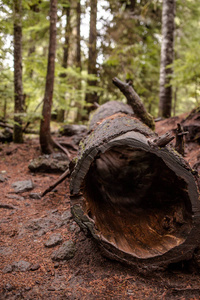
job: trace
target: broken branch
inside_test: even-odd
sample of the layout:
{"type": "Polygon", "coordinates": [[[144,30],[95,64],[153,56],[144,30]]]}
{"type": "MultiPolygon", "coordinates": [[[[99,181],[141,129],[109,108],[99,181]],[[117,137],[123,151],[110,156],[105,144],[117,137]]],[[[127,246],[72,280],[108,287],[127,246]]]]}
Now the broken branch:
{"type": "Polygon", "coordinates": [[[154,130],[155,128],[155,124],[153,118],[146,110],[139,96],[135,91],[130,83],[125,83],[120,80],[116,77],[112,79],[114,85],[117,86],[127,99],[127,103],[131,106],[134,112],[134,113],[141,121],[152,129],[154,130]]]}

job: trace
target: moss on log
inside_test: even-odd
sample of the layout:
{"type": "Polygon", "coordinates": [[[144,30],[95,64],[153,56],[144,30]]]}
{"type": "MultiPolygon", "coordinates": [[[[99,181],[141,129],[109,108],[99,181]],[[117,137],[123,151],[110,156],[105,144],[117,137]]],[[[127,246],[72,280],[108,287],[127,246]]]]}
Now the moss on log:
{"type": "Polygon", "coordinates": [[[195,248],[200,244],[200,206],[198,190],[195,177],[193,176],[192,171],[181,155],[176,152],[169,146],[165,146],[154,132],[138,120],[125,114],[115,114],[104,119],[86,138],[81,145],[75,168],[72,174],[70,187],[71,195],[71,209],[75,220],[84,230],[89,231],[96,240],[105,255],[113,259],[130,264],[138,268],[149,269],[165,268],[168,264],[191,258],[195,248]]]}

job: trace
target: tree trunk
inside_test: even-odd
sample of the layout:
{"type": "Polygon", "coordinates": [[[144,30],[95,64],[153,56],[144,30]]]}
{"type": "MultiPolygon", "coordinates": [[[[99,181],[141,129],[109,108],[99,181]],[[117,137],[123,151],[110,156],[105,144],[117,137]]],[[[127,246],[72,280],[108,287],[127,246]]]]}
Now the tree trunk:
{"type": "Polygon", "coordinates": [[[13,135],[13,139],[15,143],[22,143],[23,141],[23,137],[22,120],[20,115],[23,111],[23,94],[22,73],[22,28],[21,23],[22,11],[22,7],[21,0],[15,0],[14,3],[14,101],[15,105],[14,110],[15,114],[14,119],[15,122],[13,135]]]}
{"type": "Polygon", "coordinates": [[[77,1],[76,14],[76,25],[77,29],[76,32],[77,30],[76,41],[76,66],[81,69],[81,43],[80,45],[81,40],[81,36],[80,32],[81,26],[81,7],[80,0],[77,1]]]}
{"type": "Polygon", "coordinates": [[[172,87],[170,83],[171,78],[173,73],[173,68],[168,66],[173,63],[174,55],[174,29],[175,7],[175,0],[163,0],[162,21],[162,38],[161,53],[160,76],[160,93],[159,112],[159,116],[166,118],[171,117],[172,94],[172,87]]]}
{"type": "MultiPolygon", "coordinates": [[[[80,33],[81,27],[81,5],[80,0],[77,1],[76,14],[76,29],[77,27],[76,34],[76,59],[75,64],[76,62],[76,67],[80,69],[80,73],[82,68],[81,61],[81,37],[80,33]]],[[[82,110],[83,104],[82,106],[81,100],[77,101],[76,101],[75,105],[77,108],[77,113],[75,121],[77,123],[81,121],[82,117],[82,110]]],[[[81,79],[77,84],[77,88],[80,92],[81,88],[81,79]]]]}
{"type": "MultiPolygon", "coordinates": [[[[96,43],[97,39],[97,32],[96,28],[97,14],[97,0],[91,0],[90,3],[90,24],[89,43],[89,47],[88,66],[88,74],[92,74],[97,75],[96,63],[97,55],[96,43]]],[[[88,104],[87,109],[88,113],[96,108],[93,106],[94,102],[98,102],[98,97],[96,92],[87,92],[86,95],[85,100],[88,104]]],[[[89,80],[88,82],[88,86],[96,86],[97,83],[96,80],[89,80]]]]}
{"type": "Polygon", "coordinates": [[[84,231],[91,233],[98,243],[104,254],[109,257],[129,264],[139,269],[153,270],[167,267],[171,263],[190,259],[200,242],[200,206],[196,181],[192,171],[184,159],[171,148],[165,145],[171,140],[167,134],[159,138],[154,132],[138,120],[127,114],[118,113],[101,120],[81,144],[78,158],[71,179],[70,189],[71,195],[71,208],[74,219],[84,231]]]}
{"type": "MultiPolygon", "coordinates": [[[[68,66],[68,62],[70,43],[70,38],[72,31],[70,20],[71,20],[70,11],[71,13],[71,7],[69,3],[69,6],[65,9],[64,9],[66,12],[66,19],[65,36],[65,40],[63,48],[63,56],[62,67],[66,69],[68,66]]],[[[57,115],[57,122],[64,122],[65,116],[65,109],[62,108],[58,110],[57,115]]],[[[66,73],[62,73],[59,77],[66,78],[66,73]]]]}
{"type": "Polygon", "coordinates": [[[65,40],[63,50],[63,59],[62,66],[63,68],[67,68],[68,64],[69,49],[70,43],[69,44],[70,37],[72,30],[70,22],[70,14],[71,8],[69,5],[66,9],[66,19],[65,36],[65,40]]]}
{"type": "Polygon", "coordinates": [[[42,153],[44,153],[48,154],[53,152],[53,142],[51,137],[50,128],[51,113],[53,93],[54,79],[55,62],[56,48],[56,33],[57,11],[57,0],[51,0],[50,5],[50,32],[49,43],[48,62],[45,91],[43,106],[42,114],[42,118],[40,126],[40,142],[42,153]]]}

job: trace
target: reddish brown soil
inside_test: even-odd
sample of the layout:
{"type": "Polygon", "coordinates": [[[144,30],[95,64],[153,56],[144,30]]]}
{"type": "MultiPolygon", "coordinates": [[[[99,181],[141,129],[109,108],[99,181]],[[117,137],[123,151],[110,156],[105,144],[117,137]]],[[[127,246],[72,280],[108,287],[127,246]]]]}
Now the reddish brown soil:
{"type": "MultiPolygon", "coordinates": [[[[44,174],[40,173],[34,174],[29,171],[28,166],[30,160],[40,155],[38,139],[28,139],[21,145],[8,144],[0,145],[0,153],[1,173],[8,179],[4,182],[0,182],[1,191],[0,203],[9,204],[17,208],[15,209],[0,208],[0,299],[102,299],[200,299],[200,276],[190,263],[183,263],[164,272],[156,272],[144,275],[139,274],[132,268],[102,257],[96,244],[90,238],[86,237],[71,218],[68,224],[60,226],[51,222],[46,233],[38,230],[30,230],[27,224],[33,220],[38,219],[51,220],[52,216],[60,217],[64,211],[70,211],[69,196],[69,179],[62,183],[54,190],[41,199],[36,200],[29,197],[30,191],[19,194],[19,198],[9,198],[13,193],[12,183],[19,180],[32,179],[35,185],[33,193],[41,193],[58,178],[59,174],[44,174]],[[51,248],[46,248],[43,243],[54,233],[61,233],[63,241],[72,240],[76,243],[76,255],[70,260],[58,263],[52,262],[51,255],[60,245],[51,248]],[[24,272],[15,271],[8,273],[3,272],[6,266],[21,260],[26,261],[34,265],[39,264],[38,269],[34,271],[28,270],[24,272]]],[[[187,145],[187,152],[186,159],[193,165],[196,161],[199,148],[198,144],[187,145]]],[[[163,120],[157,124],[157,132],[163,133],[169,130],[173,125],[163,120]]]]}

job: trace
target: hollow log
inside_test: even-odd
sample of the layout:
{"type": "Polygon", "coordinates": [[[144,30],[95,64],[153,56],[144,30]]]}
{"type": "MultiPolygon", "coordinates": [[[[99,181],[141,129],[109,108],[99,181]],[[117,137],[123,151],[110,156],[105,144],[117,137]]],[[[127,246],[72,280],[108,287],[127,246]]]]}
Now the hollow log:
{"type": "Polygon", "coordinates": [[[118,113],[103,119],[91,132],[81,144],[75,167],[71,177],[70,189],[71,195],[71,210],[75,220],[86,232],[90,232],[98,243],[104,255],[112,259],[127,263],[135,267],[135,268],[153,270],[166,267],[172,263],[191,259],[195,250],[200,243],[200,208],[199,195],[196,180],[189,166],[182,157],[169,145],[160,142],[163,138],[159,139],[157,135],[148,127],[133,117],[126,114],[118,113]]]}
{"type": "Polygon", "coordinates": [[[110,101],[98,107],[98,108],[93,114],[89,124],[89,130],[93,129],[97,124],[98,126],[100,122],[107,117],[111,116],[117,113],[122,113],[133,116],[134,114],[133,110],[131,106],[123,103],[121,102],[114,101],[110,101]]]}

